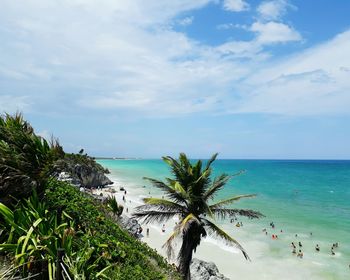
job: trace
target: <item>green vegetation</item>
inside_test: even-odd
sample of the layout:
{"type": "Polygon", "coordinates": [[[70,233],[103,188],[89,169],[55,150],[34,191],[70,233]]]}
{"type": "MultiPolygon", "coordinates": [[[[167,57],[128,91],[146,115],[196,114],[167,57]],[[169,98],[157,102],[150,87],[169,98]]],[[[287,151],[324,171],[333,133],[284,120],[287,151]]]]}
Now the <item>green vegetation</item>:
{"type": "Polygon", "coordinates": [[[164,259],[146,245],[133,238],[112,221],[105,213],[108,213],[108,207],[95,200],[91,197],[83,194],[73,187],[65,183],[54,181],[50,183],[45,196],[45,199],[52,210],[60,209],[67,213],[71,216],[76,228],[74,250],[79,250],[72,257],[70,270],[77,272],[80,275],[85,275],[87,279],[94,279],[98,273],[107,267],[110,267],[104,273],[108,279],[166,279],[172,277],[167,274],[173,270],[171,268],[164,259]],[[84,254],[86,260],[82,263],[79,254],[84,254]],[[90,271],[92,265],[94,269],[90,271]]]}
{"type": "Polygon", "coordinates": [[[64,248],[68,257],[72,254],[72,242],[74,230],[70,217],[64,212],[59,216],[56,211],[49,211],[45,202],[40,202],[36,193],[29,198],[24,200],[18,204],[14,211],[0,202],[0,214],[4,220],[3,224],[3,234],[0,235],[1,239],[0,250],[10,253],[14,256],[13,261],[13,267],[7,272],[10,276],[16,272],[16,268],[28,263],[27,268],[21,271],[23,277],[28,272],[38,272],[41,268],[40,260],[44,259],[48,260],[49,271],[53,272],[56,270],[54,261],[56,257],[59,248],[64,248]],[[58,218],[66,221],[59,223],[58,218]]]}
{"type": "Polygon", "coordinates": [[[163,159],[169,166],[175,179],[166,178],[166,183],[155,179],[147,178],[154,186],[163,190],[169,199],[147,198],[144,199],[145,205],[137,207],[136,212],[134,216],[147,222],[157,221],[158,223],[162,223],[177,215],[181,217],[180,221],[176,226],[173,233],[164,245],[167,249],[170,258],[173,253],[173,243],[177,237],[182,237],[182,244],[178,255],[179,269],[185,280],[190,278],[190,273],[189,269],[192,258],[192,254],[200,243],[202,237],[204,237],[208,234],[213,234],[222,239],[228,244],[235,246],[241,250],[246,259],[250,259],[241,245],[213,222],[213,218],[223,218],[237,215],[246,216],[250,218],[258,218],[262,216],[258,211],[226,208],[226,206],[243,198],[252,197],[256,195],[241,195],[210,204],[209,201],[213,199],[217,192],[223,188],[231,176],[223,174],[212,180],[210,177],[212,172],[211,165],[216,160],[217,154],[213,155],[202,170],[202,161],[198,160],[195,164],[191,164],[185,154],[181,154],[178,161],[170,157],[163,157],[163,159]]]}
{"type": "Polygon", "coordinates": [[[22,115],[18,114],[13,116],[6,114],[0,118],[0,202],[8,204],[14,201],[13,197],[17,198],[28,197],[34,188],[40,194],[44,189],[49,178],[52,172],[52,166],[55,161],[64,156],[63,148],[58,144],[57,140],[53,140],[49,143],[41,137],[36,135],[30,124],[23,119],[22,115]]]}
{"type": "Polygon", "coordinates": [[[43,270],[43,264],[47,264],[49,278],[54,280],[57,269],[56,264],[59,249],[63,248],[65,252],[64,263],[70,274],[75,279],[179,279],[178,275],[166,261],[153,250],[141,242],[133,238],[117,224],[112,219],[113,215],[120,215],[123,209],[111,198],[105,205],[86,194],[80,192],[76,187],[56,180],[52,176],[57,170],[56,168],[68,158],[69,165],[80,164],[84,163],[95,168],[103,168],[98,166],[91,157],[84,155],[82,150],[78,155],[66,154],[56,140],[49,142],[35,134],[33,128],[18,114],[14,116],[6,115],[0,118],[0,255],[5,256],[10,260],[10,264],[0,276],[1,279],[11,278],[15,275],[23,277],[34,274],[43,270]]]}
{"type": "Polygon", "coordinates": [[[122,205],[119,205],[115,197],[109,196],[106,201],[106,204],[108,208],[114,215],[120,217],[122,213],[124,208],[122,205]]]}

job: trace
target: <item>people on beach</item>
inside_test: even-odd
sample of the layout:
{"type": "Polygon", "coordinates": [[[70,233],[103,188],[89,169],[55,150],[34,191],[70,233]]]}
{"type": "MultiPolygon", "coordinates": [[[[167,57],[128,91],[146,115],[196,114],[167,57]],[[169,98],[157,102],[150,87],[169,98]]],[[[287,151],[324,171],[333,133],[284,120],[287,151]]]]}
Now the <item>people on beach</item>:
{"type": "Polygon", "coordinates": [[[297,255],[297,257],[302,258],[303,258],[303,253],[300,249],[297,255]]]}
{"type": "Polygon", "coordinates": [[[147,228],[146,233],[147,237],[149,237],[149,228],[147,228]]]}
{"type": "Polygon", "coordinates": [[[298,243],[299,247],[302,247],[302,244],[299,240],[299,245],[298,243]]]}
{"type": "Polygon", "coordinates": [[[163,234],[165,231],[165,224],[163,224],[162,229],[163,234]]]}
{"type": "Polygon", "coordinates": [[[335,253],[333,247],[331,249],[331,255],[335,255],[335,253]]]}
{"type": "Polygon", "coordinates": [[[317,243],[315,249],[318,253],[320,250],[320,248],[318,244],[317,243]]]}
{"type": "Polygon", "coordinates": [[[293,248],[292,253],[292,254],[296,254],[296,248],[293,248]]]}

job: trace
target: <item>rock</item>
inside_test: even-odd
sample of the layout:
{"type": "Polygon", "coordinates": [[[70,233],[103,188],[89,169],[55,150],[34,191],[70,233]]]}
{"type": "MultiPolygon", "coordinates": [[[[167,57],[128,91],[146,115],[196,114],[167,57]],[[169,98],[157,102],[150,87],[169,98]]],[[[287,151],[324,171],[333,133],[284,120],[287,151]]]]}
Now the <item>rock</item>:
{"type": "Polygon", "coordinates": [[[95,168],[91,166],[76,164],[74,167],[73,172],[78,178],[80,181],[81,185],[87,188],[92,188],[103,187],[114,183],[103,173],[95,168]]]}
{"type": "Polygon", "coordinates": [[[223,275],[223,274],[219,273],[219,271],[215,263],[211,262],[207,262],[194,258],[192,261],[190,266],[191,280],[231,280],[223,275]]]}
{"type": "Polygon", "coordinates": [[[124,215],[120,217],[120,222],[123,228],[127,230],[131,235],[138,238],[140,235],[142,231],[141,225],[140,225],[136,219],[127,217],[127,216],[124,215]]]}

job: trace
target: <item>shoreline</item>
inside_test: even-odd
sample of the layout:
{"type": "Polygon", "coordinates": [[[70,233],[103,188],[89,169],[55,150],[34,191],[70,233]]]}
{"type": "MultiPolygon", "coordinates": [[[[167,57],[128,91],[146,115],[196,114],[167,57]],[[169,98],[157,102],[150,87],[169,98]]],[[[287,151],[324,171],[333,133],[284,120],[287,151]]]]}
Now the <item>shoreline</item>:
{"type": "MultiPolygon", "coordinates": [[[[281,279],[281,275],[286,275],[286,271],[295,271],[295,274],[288,275],[288,279],[296,280],[303,279],[337,279],[333,273],[334,269],[344,269],[336,261],[341,257],[341,253],[337,250],[335,256],[329,256],[328,250],[324,249],[319,255],[322,260],[318,260],[313,257],[314,253],[314,248],[310,244],[318,241],[306,233],[300,233],[297,239],[302,240],[305,252],[304,259],[300,259],[291,253],[290,240],[295,241],[292,233],[284,232],[279,235],[279,240],[273,240],[268,236],[257,230],[257,226],[254,221],[250,222],[243,220],[244,226],[240,228],[236,228],[233,224],[224,223],[219,223],[222,228],[236,239],[245,248],[253,262],[246,261],[240,251],[233,247],[226,246],[224,243],[212,237],[204,238],[193,257],[201,260],[214,262],[222,274],[231,279],[237,278],[237,273],[245,279],[256,279],[256,274],[261,279],[281,279]]],[[[116,193],[107,192],[108,188],[94,191],[98,194],[102,192],[105,195],[112,195],[116,196],[118,203],[124,206],[124,210],[123,215],[130,217],[134,208],[142,203],[141,199],[150,196],[148,192],[150,188],[144,188],[133,183],[125,180],[119,175],[109,174],[111,179],[115,183],[110,187],[116,190],[116,193]],[[126,202],[123,202],[123,198],[124,192],[119,190],[122,185],[127,192],[126,197],[126,202]]],[[[168,260],[165,251],[162,246],[170,235],[177,219],[171,219],[165,224],[166,230],[164,234],[162,231],[162,225],[140,223],[143,229],[141,241],[146,243],[167,259],[169,263],[174,263],[176,260],[168,260]],[[146,231],[149,227],[149,237],[146,236],[146,231]]],[[[319,242],[322,248],[325,248],[327,244],[319,242]]],[[[153,197],[161,197],[158,194],[153,197]]],[[[269,228],[269,235],[272,230],[269,228]]]]}

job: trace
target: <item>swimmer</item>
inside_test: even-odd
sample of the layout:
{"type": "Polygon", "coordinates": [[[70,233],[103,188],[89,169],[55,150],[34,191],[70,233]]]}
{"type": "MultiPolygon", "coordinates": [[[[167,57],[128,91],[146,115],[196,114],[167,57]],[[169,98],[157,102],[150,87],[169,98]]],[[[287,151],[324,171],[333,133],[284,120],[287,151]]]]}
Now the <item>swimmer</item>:
{"type": "Polygon", "coordinates": [[[163,224],[162,229],[163,234],[165,231],[165,224],[163,224]]]}
{"type": "Polygon", "coordinates": [[[299,242],[299,247],[302,247],[302,245],[300,241],[299,242]]]}
{"type": "Polygon", "coordinates": [[[293,247],[292,254],[296,254],[296,249],[294,248],[293,247]]]}
{"type": "Polygon", "coordinates": [[[303,253],[300,249],[297,255],[298,257],[303,258],[303,253]]]}
{"type": "Polygon", "coordinates": [[[331,255],[335,255],[335,253],[332,247],[331,251],[331,255]]]}
{"type": "Polygon", "coordinates": [[[318,253],[320,250],[320,248],[318,244],[317,243],[315,249],[318,253]]]}

